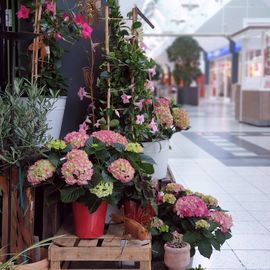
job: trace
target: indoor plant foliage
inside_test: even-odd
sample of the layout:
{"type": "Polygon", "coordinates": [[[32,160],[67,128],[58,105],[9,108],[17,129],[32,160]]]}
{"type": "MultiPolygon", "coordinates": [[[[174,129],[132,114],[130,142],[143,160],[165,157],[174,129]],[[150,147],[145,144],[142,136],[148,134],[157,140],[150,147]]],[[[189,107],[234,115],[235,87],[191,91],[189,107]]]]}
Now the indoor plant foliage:
{"type": "MultiPolygon", "coordinates": [[[[208,258],[210,258],[213,248],[219,250],[226,240],[231,237],[231,232],[232,220],[231,216],[218,205],[217,199],[209,195],[205,195],[201,193],[195,192],[185,189],[182,185],[175,183],[170,183],[162,186],[160,190],[157,192],[158,216],[165,224],[169,226],[169,232],[177,231],[183,235],[183,239],[191,245],[191,256],[193,256],[195,252],[195,247],[198,247],[200,254],[208,258]]],[[[160,233],[153,236],[154,256],[156,252],[162,253],[162,245],[167,241],[168,237],[167,232],[160,233]]]]}
{"type": "Polygon", "coordinates": [[[51,197],[54,201],[58,199],[65,203],[69,203],[77,201],[87,206],[90,212],[95,212],[101,203],[105,201],[112,205],[120,205],[123,199],[130,199],[140,203],[140,205],[144,207],[149,204],[154,204],[151,179],[148,175],[153,172],[153,165],[149,163],[150,159],[137,151],[137,147],[130,144],[126,138],[120,134],[112,131],[104,130],[98,131],[88,135],[84,124],[79,131],[69,133],[65,136],[64,141],[58,140],[50,141],[47,145],[47,159],[39,160],[28,169],[28,181],[35,185],[45,183],[51,184],[56,188],[51,197]]]}
{"type": "MultiPolygon", "coordinates": [[[[14,86],[7,86],[6,90],[0,97],[0,148],[1,146],[0,154],[1,166],[12,165],[39,153],[40,151],[38,146],[43,144],[47,141],[46,133],[48,130],[48,125],[46,119],[47,113],[52,109],[53,105],[52,101],[47,98],[44,87],[40,87],[35,83],[31,83],[23,79],[15,80],[14,86]],[[23,98],[24,94],[28,96],[28,98],[23,98]]],[[[54,97],[52,93],[50,97],[54,97]]]]}
{"type": "Polygon", "coordinates": [[[175,79],[178,85],[182,82],[184,86],[189,86],[192,82],[192,81],[197,79],[197,78],[201,73],[199,66],[199,64],[201,49],[197,41],[191,37],[185,36],[176,39],[173,43],[167,50],[169,60],[175,63],[175,67],[173,73],[175,79]]]}
{"type": "MultiPolygon", "coordinates": [[[[38,78],[38,83],[41,85],[45,85],[47,90],[51,90],[60,94],[64,94],[64,90],[66,86],[65,81],[60,71],[61,65],[61,59],[65,51],[60,45],[58,41],[73,43],[80,38],[87,39],[91,38],[92,29],[89,24],[89,18],[83,18],[86,16],[82,16],[81,8],[83,5],[82,1],[78,1],[70,11],[69,13],[65,13],[57,7],[56,1],[52,0],[47,0],[45,1],[41,1],[42,9],[40,24],[40,32],[41,34],[39,44],[41,58],[39,60],[39,73],[43,75],[38,78]]],[[[35,13],[38,7],[34,1],[28,0],[23,0],[17,12],[17,18],[29,20],[34,26],[35,20],[35,13]]],[[[33,50],[34,45],[32,43],[28,49],[33,50]]]]}

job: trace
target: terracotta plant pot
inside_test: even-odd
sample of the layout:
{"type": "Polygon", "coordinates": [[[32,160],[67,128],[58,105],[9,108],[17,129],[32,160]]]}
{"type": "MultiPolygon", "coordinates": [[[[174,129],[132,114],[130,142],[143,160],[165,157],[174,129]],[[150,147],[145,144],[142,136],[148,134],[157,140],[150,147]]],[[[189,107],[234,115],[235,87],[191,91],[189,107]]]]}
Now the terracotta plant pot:
{"type": "Polygon", "coordinates": [[[166,244],[164,246],[165,253],[164,254],[164,262],[166,266],[167,266],[169,270],[185,270],[188,266],[190,262],[190,244],[189,246],[188,242],[186,246],[181,248],[177,248],[171,247],[166,244]]]}
{"type": "Polygon", "coordinates": [[[125,200],[124,203],[124,215],[129,218],[133,219],[143,225],[146,225],[152,217],[154,217],[155,214],[152,206],[150,205],[144,208],[140,207],[137,203],[131,200],[125,200]]]}
{"type": "Polygon", "coordinates": [[[33,263],[22,265],[20,265],[16,266],[16,270],[38,270],[36,269],[41,270],[48,270],[49,268],[49,264],[48,259],[43,259],[43,260],[33,263]]]}
{"type": "Polygon", "coordinates": [[[104,230],[105,220],[107,208],[107,203],[103,201],[94,213],[90,213],[88,209],[85,205],[82,204],[77,202],[73,203],[72,207],[73,211],[73,218],[75,230],[75,234],[79,237],[82,238],[96,238],[101,236],[104,234],[104,230]]]}

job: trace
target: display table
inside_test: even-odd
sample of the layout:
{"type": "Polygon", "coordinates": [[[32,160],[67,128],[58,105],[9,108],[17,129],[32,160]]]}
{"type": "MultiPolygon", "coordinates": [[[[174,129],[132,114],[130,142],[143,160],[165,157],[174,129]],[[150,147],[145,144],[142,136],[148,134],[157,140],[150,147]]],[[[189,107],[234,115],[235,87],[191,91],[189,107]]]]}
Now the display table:
{"type": "Polygon", "coordinates": [[[127,241],[127,236],[124,235],[124,224],[107,224],[106,234],[96,239],[82,239],[73,234],[71,225],[65,225],[59,230],[58,235],[65,235],[62,237],[54,240],[49,249],[50,270],[69,269],[78,269],[76,268],[69,268],[70,262],[87,262],[87,268],[84,269],[104,269],[122,269],[122,262],[136,262],[133,269],[150,270],[151,268],[151,238],[143,241],[131,239],[127,241]],[[116,265],[119,268],[111,268],[116,265]]]}

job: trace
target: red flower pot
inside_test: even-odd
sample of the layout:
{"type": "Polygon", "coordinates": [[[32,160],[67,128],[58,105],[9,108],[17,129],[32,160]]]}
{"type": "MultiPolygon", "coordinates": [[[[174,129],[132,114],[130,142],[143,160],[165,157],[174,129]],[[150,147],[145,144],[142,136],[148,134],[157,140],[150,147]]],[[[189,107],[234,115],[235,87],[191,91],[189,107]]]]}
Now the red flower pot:
{"type": "Polygon", "coordinates": [[[94,213],[90,213],[87,207],[81,203],[75,202],[72,204],[73,214],[73,218],[75,230],[75,233],[78,237],[83,238],[96,238],[101,236],[104,234],[104,230],[105,220],[107,208],[107,203],[103,201],[94,213]]]}
{"type": "Polygon", "coordinates": [[[155,214],[153,208],[150,204],[146,207],[144,208],[140,207],[139,204],[131,200],[125,200],[124,203],[124,213],[126,217],[136,220],[138,222],[143,225],[146,225],[152,217],[154,217],[155,214]]]}

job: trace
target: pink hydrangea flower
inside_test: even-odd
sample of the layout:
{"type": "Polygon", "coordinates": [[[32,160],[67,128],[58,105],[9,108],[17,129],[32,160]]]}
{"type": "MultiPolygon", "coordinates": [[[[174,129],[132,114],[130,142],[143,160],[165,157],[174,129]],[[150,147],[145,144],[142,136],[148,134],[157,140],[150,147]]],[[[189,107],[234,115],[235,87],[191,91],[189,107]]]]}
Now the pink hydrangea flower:
{"type": "Polygon", "coordinates": [[[79,132],[74,131],[69,133],[64,137],[64,141],[67,143],[70,143],[73,148],[77,149],[83,147],[84,147],[86,142],[89,137],[89,135],[87,135],[85,130],[81,130],[83,131],[77,131],[79,132]]]}
{"type": "Polygon", "coordinates": [[[84,24],[84,20],[82,15],[76,14],[74,19],[75,23],[81,26],[84,24]]]}
{"type": "Polygon", "coordinates": [[[108,146],[110,146],[114,143],[118,143],[123,145],[126,146],[128,145],[128,141],[125,137],[118,133],[108,130],[101,130],[99,131],[93,132],[91,136],[99,140],[104,143],[108,146]]]}
{"type": "Polygon", "coordinates": [[[33,165],[29,167],[27,174],[27,181],[34,185],[37,184],[38,184],[52,177],[56,169],[55,168],[52,163],[48,160],[43,159],[34,163],[33,165]]]}
{"type": "Polygon", "coordinates": [[[49,12],[51,12],[54,16],[56,13],[56,3],[50,1],[46,1],[45,5],[46,3],[46,11],[49,12]]]}
{"type": "Polygon", "coordinates": [[[82,185],[86,185],[91,180],[93,173],[93,168],[92,170],[93,165],[91,161],[88,159],[88,156],[86,152],[82,150],[74,149],[73,150],[69,152],[66,156],[67,160],[63,165],[61,169],[61,172],[64,178],[65,178],[65,182],[69,185],[75,185],[73,184],[82,185]]]}
{"type": "Polygon", "coordinates": [[[175,210],[178,216],[181,217],[207,217],[208,215],[208,210],[207,206],[204,201],[196,196],[190,195],[188,196],[186,196],[179,198],[175,204],[175,210]]]}
{"type": "Polygon", "coordinates": [[[232,226],[233,224],[233,223],[231,215],[225,212],[219,211],[213,211],[209,213],[209,219],[219,224],[220,228],[220,230],[224,233],[228,232],[232,226]]]}
{"type": "Polygon", "coordinates": [[[135,171],[128,160],[120,158],[111,163],[109,167],[108,166],[108,170],[114,177],[115,178],[123,183],[126,183],[131,181],[134,177],[135,171]]]}
{"type": "Polygon", "coordinates": [[[156,122],[155,122],[154,118],[153,118],[148,126],[151,130],[153,132],[151,133],[156,133],[158,131],[158,127],[156,122]]]}
{"type": "Polygon", "coordinates": [[[171,113],[170,108],[165,106],[155,106],[154,108],[154,112],[157,118],[159,119],[160,123],[164,125],[169,128],[173,125],[173,117],[171,113]]]}
{"type": "Polygon", "coordinates": [[[17,18],[21,19],[25,19],[29,18],[30,8],[28,8],[24,5],[22,5],[24,4],[20,5],[20,7],[17,13],[15,14],[17,14],[17,18]]]}
{"type": "Polygon", "coordinates": [[[146,89],[151,90],[149,91],[154,92],[155,88],[153,81],[147,80],[146,89]]]}
{"type": "Polygon", "coordinates": [[[140,125],[144,123],[144,115],[137,115],[136,118],[136,124],[140,125]]]}
{"type": "Polygon", "coordinates": [[[81,101],[82,101],[85,96],[87,95],[87,92],[85,91],[85,87],[80,87],[78,93],[77,93],[81,101]]]}
{"type": "Polygon", "coordinates": [[[181,129],[187,129],[189,127],[190,123],[188,113],[184,110],[180,108],[173,108],[172,111],[175,124],[175,126],[181,129]]]}
{"type": "Polygon", "coordinates": [[[157,98],[156,101],[155,107],[156,105],[156,107],[161,106],[169,107],[170,103],[170,102],[167,98],[161,97],[163,98],[157,98]]]}
{"type": "Polygon", "coordinates": [[[132,96],[124,94],[122,95],[121,96],[122,102],[125,104],[127,104],[131,102],[128,100],[130,100],[132,96]]]}
{"type": "Polygon", "coordinates": [[[89,24],[85,22],[85,23],[82,24],[82,31],[81,33],[83,38],[86,39],[90,38],[93,31],[93,28],[88,25],[89,24]]]}

